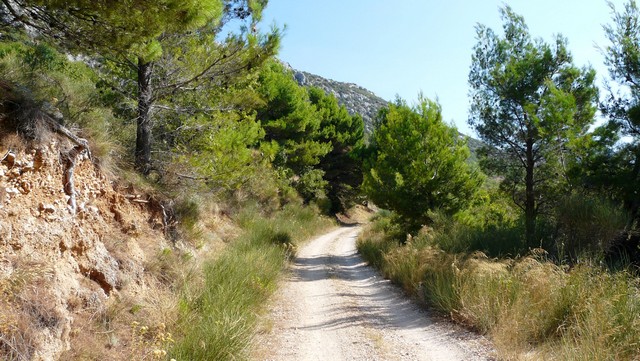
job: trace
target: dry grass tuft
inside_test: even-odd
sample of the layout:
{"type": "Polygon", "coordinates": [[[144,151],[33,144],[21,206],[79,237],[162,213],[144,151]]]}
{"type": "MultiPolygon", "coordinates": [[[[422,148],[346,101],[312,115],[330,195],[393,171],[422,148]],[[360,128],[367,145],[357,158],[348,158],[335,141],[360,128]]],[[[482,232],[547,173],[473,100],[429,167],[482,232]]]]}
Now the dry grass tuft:
{"type": "Polygon", "coordinates": [[[23,152],[26,148],[26,143],[22,137],[18,133],[14,132],[8,132],[0,127],[0,156],[3,156],[9,151],[16,153],[19,152],[23,152]]]}
{"type": "Polygon", "coordinates": [[[237,222],[244,230],[243,234],[226,247],[218,257],[208,260],[203,264],[202,271],[203,278],[194,284],[191,280],[186,280],[180,294],[180,321],[177,325],[176,342],[171,349],[170,356],[177,359],[202,360],[229,360],[242,359],[248,355],[248,346],[254,336],[259,313],[262,309],[264,303],[275,290],[277,280],[295,243],[303,240],[330,225],[326,219],[319,218],[313,210],[295,205],[289,205],[280,211],[269,215],[262,214],[259,207],[245,207],[236,217],[237,222]]]}
{"type": "Polygon", "coordinates": [[[569,270],[545,260],[538,251],[518,259],[491,260],[481,253],[453,255],[411,240],[405,244],[385,241],[385,228],[374,224],[363,232],[358,242],[359,251],[391,279],[402,285],[404,289],[439,310],[452,316],[456,320],[491,336],[501,359],[516,360],[636,360],[640,354],[640,280],[627,272],[612,273],[595,265],[583,264],[569,270]]]}
{"type": "Polygon", "coordinates": [[[51,295],[46,279],[51,273],[41,265],[14,257],[11,261],[11,272],[7,275],[0,278],[0,354],[8,360],[22,360],[31,359],[34,355],[40,334],[43,329],[49,329],[54,332],[61,327],[62,318],[56,310],[55,298],[51,295]]]}

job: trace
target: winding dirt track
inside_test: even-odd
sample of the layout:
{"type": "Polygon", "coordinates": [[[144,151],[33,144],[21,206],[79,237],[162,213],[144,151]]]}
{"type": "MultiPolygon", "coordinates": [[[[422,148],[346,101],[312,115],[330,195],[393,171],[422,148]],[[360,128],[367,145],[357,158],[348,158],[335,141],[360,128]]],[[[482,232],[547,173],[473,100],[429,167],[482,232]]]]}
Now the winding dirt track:
{"type": "Polygon", "coordinates": [[[358,256],[355,246],[355,241],[360,231],[359,227],[345,227],[333,231],[315,239],[300,249],[292,267],[291,273],[283,283],[269,311],[270,331],[260,337],[258,350],[254,355],[255,360],[317,360],[321,361],[360,360],[489,360],[491,353],[486,340],[440,319],[433,318],[406,298],[399,289],[383,279],[358,256]]]}

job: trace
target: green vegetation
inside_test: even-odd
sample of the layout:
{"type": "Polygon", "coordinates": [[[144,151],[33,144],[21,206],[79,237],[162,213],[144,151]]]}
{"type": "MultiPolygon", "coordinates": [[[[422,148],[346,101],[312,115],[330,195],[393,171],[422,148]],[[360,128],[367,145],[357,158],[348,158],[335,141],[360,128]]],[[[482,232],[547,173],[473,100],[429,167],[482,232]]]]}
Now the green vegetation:
{"type": "Polygon", "coordinates": [[[275,291],[276,282],[288,258],[295,249],[297,244],[332,224],[326,219],[318,218],[313,209],[290,205],[271,217],[263,216],[256,207],[245,207],[236,217],[239,224],[244,230],[242,235],[216,259],[207,262],[204,266],[202,285],[192,290],[192,284],[184,285],[184,293],[180,302],[180,321],[177,327],[177,341],[169,353],[171,357],[181,360],[233,360],[246,358],[248,354],[248,346],[253,336],[257,318],[269,296],[275,291]]]}
{"type": "Polygon", "coordinates": [[[543,251],[532,252],[529,256],[513,259],[491,259],[482,253],[448,253],[433,244],[438,236],[426,231],[402,245],[393,236],[388,217],[382,215],[365,231],[358,242],[358,249],[373,264],[379,267],[385,276],[398,283],[410,294],[465,325],[491,335],[501,359],[518,359],[524,352],[534,359],[588,360],[631,359],[640,352],[640,317],[638,313],[640,302],[637,277],[627,272],[612,273],[595,264],[585,263],[570,269],[551,263],[543,251]]]}
{"type": "Polygon", "coordinates": [[[362,119],[359,115],[353,116],[349,115],[345,107],[341,107],[334,96],[325,94],[321,89],[311,87],[308,91],[311,103],[315,106],[320,117],[320,127],[319,138],[324,142],[331,144],[331,149],[320,161],[318,165],[323,172],[327,183],[327,196],[331,202],[331,212],[344,211],[353,205],[353,201],[358,195],[358,188],[362,181],[361,151],[364,146],[363,136],[364,132],[364,124],[362,119]]]}
{"type": "Polygon", "coordinates": [[[621,13],[613,9],[614,24],[604,28],[610,44],[605,50],[611,76],[625,91],[609,95],[601,105],[608,122],[590,131],[595,118],[598,93],[593,69],[576,67],[567,48],[567,40],[558,34],[551,45],[531,37],[523,18],[506,6],[500,10],[504,24],[502,36],[486,26],[477,25],[477,38],[469,78],[472,89],[471,124],[486,144],[478,150],[479,166],[488,176],[479,190],[469,180],[466,193],[454,187],[464,170],[443,176],[441,183],[429,184],[443,173],[427,167],[449,159],[459,166],[467,156],[451,135],[434,149],[450,149],[442,154],[412,145],[439,141],[430,138],[434,125],[421,130],[408,126],[407,120],[421,113],[405,106],[403,115],[395,104],[380,113],[384,120],[376,124],[367,160],[364,187],[370,199],[393,212],[383,211],[358,240],[358,251],[374,266],[416,298],[453,319],[492,337],[500,359],[537,359],[590,360],[631,359],[640,354],[638,267],[640,263],[637,190],[640,167],[638,148],[638,60],[640,52],[640,12],[634,1],[628,2],[621,13]],[[389,113],[401,125],[396,132],[389,131],[389,113]],[[404,193],[397,193],[406,185],[413,185],[404,193]],[[446,199],[434,203],[432,195],[446,199]],[[456,204],[456,195],[465,201],[456,204]]]}
{"type": "Polygon", "coordinates": [[[20,34],[8,34],[0,45],[0,77],[3,83],[2,95],[3,99],[2,112],[11,115],[3,119],[3,132],[16,131],[28,140],[42,141],[39,120],[34,115],[40,109],[44,109],[55,118],[64,122],[67,127],[77,127],[82,129],[81,135],[91,139],[90,148],[96,160],[106,170],[119,160],[114,156],[126,141],[128,128],[114,114],[113,110],[99,101],[95,84],[97,76],[85,63],[68,61],[65,56],[46,44],[35,42],[20,34]]]}
{"type": "Polygon", "coordinates": [[[176,341],[164,346],[177,359],[235,359],[245,357],[257,317],[295,245],[329,223],[317,214],[341,212],[365,197],[384,209],[358,242],[360,252],[374,265],[412,294],[454,318],[492,336],[503,358],[518,358],[524,352],[540,358],[575,359],[627,359],[640,354],[638,277],[640,197],[640,10],[632,0],[620,12],[612,7],[613,23],[604,28],[609,44],[604,49],[610,74],[620,92],[607,94],[600,105],[607,122],[593,130],[598,101],[594,69],[574,65],[565,37],[558,35],[549,43],[531,36],[523,18],[506,6],[502,10],[503,34],[478,24],[469,77],[471,88],[471,124],[485,144],[471,144],[478,152],[478,161],[471,159],[466,139],[442,120],[440,104],[420,96],[413,107],[400,99],[379,111],[369,143],[365,145],[362,116],[349,114],[333,96],[319,89],[299,87],[290,71],[275,59],[282,34],[276,27],[261,33],[257,27],[267,0],[148,1],[126,2],[1,1],[0,68],[1,134],[17,133],[32,142],[46,142],[42,126],[70,129],[87,139],[95,163],[169,202],[161,204],[164,220],[180,225],[171,235],[196,249],[206,249],[217,218],[231,217],[243,232],[200,266],[172,249],[151,264],[156,268],[193,267],[193,273],[162,272],[162,279],[179,296],[177,321],[158,328],[157,337],[170,330],[176,341]],[[210,208],[219,199],[223,210],[210,208]]]}
{"type": "Polygon", "coordinates": [[[315,108],[311,103],[306,89],[299,87],[292,75],[284,69],[280,63],[272,62],[260,75],[260,87],[259,92],[265,101],[259,109],[257,115],[265,130],[265,143],[264,149],[268,149],[274,165],[286,176],[301,193],[307,201],[315,197],[321,197],[325,194],[318,194],[326,185],[322,178],[322,171],[314,167],[320,163],[320,159],[331,150],[331,143],[319,139],[320,125],[321,119],[317,116],[315,108]]]}
{"type": "Polygon", "coordinates": [[[609,118],[607,123],[595,131],[585,146],[586,157],[575,165],[574,170],[579,176],[584,186],[605,194],[624,206],[630,214],[630,223],[636,226],[640,216],[640,200],[636,185],[640,179],[640,128],[639,87],[640,71],[637,66],[640,53],[640,29],[638,25],[640,18],[640,11],[635,1],[627,1],[623,11],[616,11],[612,4],[613,24],[605,26],[605,33],[609,43],[604,50],[605,60],[611,78],[622,91],[614,93],[611,89],[605,100],[602,111],[609,118]]]}
{"type": "Polygon", "coordinates": [[[486,154],[482,161],[484,168],[493,175],[498,174],[504,177],[501,185],[509,192],[517,205],[524,211],[526,240],[529,247],[536,246],[536,223],[538,215],[553,205],[552,201],[570,188],[566,178],[565,164],[571,161],[573,145],[586,133],[593,121],[596,109],[597,90],[594,85],[595,71],[587,68],[580,69],[573,65],[571,55],[567,49],[567,41],[559,35],[554,40],[554,47],[538,39],[533,40],[523,19],[506,6],[501,11],[503,22],[504,37],[497,36],[491,29],[481,25],[477,27],[477,43],[475,47],[469,79],[472,90],[472,103],[469,124],[474,126],[481,139],[487,143],[486,154]]]}
{"type": "MultiPolygon", "coordinates": [[[[333,97],[318,90],[302,88],[274,57],[278,49],[281,29],[273,28],[262,34],[256,26],[267,0],[215,0],[211,1],[171,1],[127,3],[38,1],[1,2],[0,9],[2,32],[0,39],[0,135],[17,133],[38,147],[48,143],[51,126],[86,139],[91,152],[91,160],[119,183],[132,183],[131,188],[149,194],[149,206],[162,213],[162,226],[177,247],[165,250],[144,267],[150,278],[157,277],[159,282],[148,287],[159,295],[149,306],[115,298],[103,313],[115,329],[111,341],[118,343],[117,335],[132,339],[118,344],[119,350],[134,358],[216,360],[246,358],[256,320],[289,257],[294,254],[298,243],[332,224],[322,213],[345,211],[360,195],[363,122],[359,116],[351,116],[333,97]],[[225,233],[229,227],[242,235],[225,233]],[[131,330],[121,328],[132,320],[131,330]],[[143,320],[148,311],[155,316],[143,320]]],[[[95,350],[92,343],[76,339],[72,355],[102,355],[110,351],[95,350]]],[[[0,334],[0,358],[21,358],[10,343],[0,334]]],[[[22,340],[19,349],[31,350],[30,340],[22,340]]],[[[2,144],[4,151],[15,144],[2,144]]]]}
{"type": "MultiPolygon", "coordinates": [[[[109,2],[98,3],[82,1],[67,2],[49,1],[4,2],[5,14],[17,21],[37,29],[40,35],[45,36],[69,50],[103,57],[106,63],[120,68],[111,86],[116,87],[123,81],[131,79],[135,80],[138,87],[120,90],[137,103],[137,125],[135,159],[137,168],[144,173],[149,173],[151,164],[151,131],[152,127],[150,115],[154,102],[158,97],[154,93],[156,60],[166,53],[163,41],[196,30],[203,30],[205,34],[207,24],[216,23],[223,15],[223,3],[219,0],[209,1],[169,1],[157,2],[153,1],[136,3],[134,7],[127,3],[121,2],[115,6],[109,2]]],[[[181,79],[189,86],[192,81],[181,79]]]]}
{"type": "Polygon", "coordinates": [[[450,215],[464,208],[472,199],[481,181],[479,174],[471,170],[466,161],[469,155],[469,150],[459,137],[456,130],[443,123],[439,104],[421,97],[419,105],[412,108],[401,100],[380,111],[368,149],[369,155],[365,162],[365,171],[363,188],[370,199],[380,206],[397,212],[407,224],[417,227],[431,222],[428,211],[439,210],[450,215]]]}
{"type": "Polygon", "coordinates": [[[334,96],[324,94],[321,90],[301,88],[290,73],[280,63],[274,62],[267,65],[260,74],[258,92],[264,101],[258,106],[257,115],[264,129],[265,134],[261,149],[269,158],[276,169],[303,198],[305,202],[314,201],[320,205],[329,202],[328,208],[333,212],[342,211],[358,195],[355,189],[360,186],[361,177],[359,151],[363,144],[363,122],[360,116],[350,116],[344,107],[339,106],[334,96]]]}

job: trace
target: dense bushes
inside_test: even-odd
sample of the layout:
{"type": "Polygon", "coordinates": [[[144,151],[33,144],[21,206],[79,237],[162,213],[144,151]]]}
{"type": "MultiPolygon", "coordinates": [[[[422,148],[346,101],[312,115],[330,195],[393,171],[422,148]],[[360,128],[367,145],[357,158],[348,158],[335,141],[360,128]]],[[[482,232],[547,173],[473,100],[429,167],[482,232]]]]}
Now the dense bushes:
{"type": "MultiPolygon", "coordinates": [[[[374,229],[386,231],[387,238],[391,238],[400,243],[406,242],[408,232],[413,242],[438,248],[449,253],[471,253],[478,250],[490,257],[515,257],[527,254],[531,249],[526,243],[524,237],[524,221],[519,210],[509,205],[508,200],[495,189],[484,189],[472,206],[452,216],[436,211],[426,212],[432,223],[418,231],[411,231],[405,224],[402,218],[392,213],[383,213],[374,229]]],[[[575,194],[558,200],[558,205],[553,209],[553,213],[539,219],[536,232],[537,248],[543,249],[551,259],[557,262],[572,264],[585,259],[602,260],[609,254],[608,261],[614,262],[627,259],[623,251],[617,249],[629,218],[624,210],[611,204],[606,200],[591,196],[575,194]]]]}
{"type": "Polygon", "coordinates": [[[619,207],[615,207],[607,199],[577,195],[572,195],[561,200],[556,208],[554,217],[557,224],[557,231],[555,245],[556,251],[561,259],[575,260],[586,255],[593,257],[600,258],[610,250],[616,237],[622,233],[629,221],[628,215],[619,207]]]}

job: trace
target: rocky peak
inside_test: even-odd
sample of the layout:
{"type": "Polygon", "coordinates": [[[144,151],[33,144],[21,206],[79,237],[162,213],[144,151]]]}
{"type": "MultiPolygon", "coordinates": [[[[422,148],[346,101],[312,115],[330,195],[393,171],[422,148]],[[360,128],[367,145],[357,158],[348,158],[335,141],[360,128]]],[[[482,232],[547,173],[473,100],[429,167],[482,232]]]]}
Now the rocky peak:
{"type": "Polygon", "coordinates": [[[303,71],[295,70],[285,63],[285,67],[289,68],[293,73],[295,78],[299,85],[304,86],[312,86],[317,87],[323,90],[328,94],[333,94],[337,99],[339,104],[345,106],[347,110],[350,114],[360,114],[364,121],[366,133],[370,133],[373,129],[373,120],[380,109],[386,106],[389,103],[372,92],[356,84],[352,83],[341,82],[329,79],[303,71]]]}
{"type": "MultiPolygon", "coordinates": [[[[317,87],[323,90],[328,94],[333,94],[337,99],[339,104],[345,106],[347,110],[350,114],[360,114],[364,121],[365,133],[371,134],[373,130],[373,121],[381,108],[385,107],[390,103],[372,92],[354,83],[341,82],[329,79],[313,74],[307,72],[294,69],[287,63],[283,63],[285,67],[293,73],[295,78],[299,85],[304,86],[312,86],[317,87]]],[[[471,161],[476,163],[478,149],[485,144],[478,140],[460,133],[461,138],[467,139],[467,143],[471,151],[471,161]]]]}

